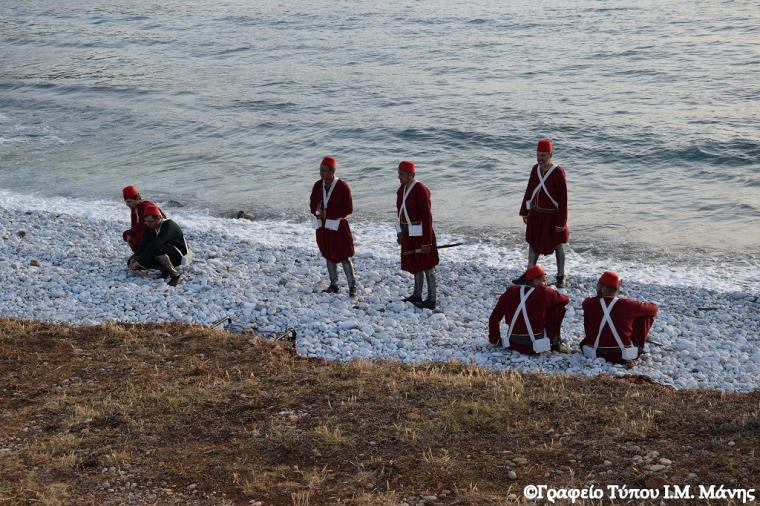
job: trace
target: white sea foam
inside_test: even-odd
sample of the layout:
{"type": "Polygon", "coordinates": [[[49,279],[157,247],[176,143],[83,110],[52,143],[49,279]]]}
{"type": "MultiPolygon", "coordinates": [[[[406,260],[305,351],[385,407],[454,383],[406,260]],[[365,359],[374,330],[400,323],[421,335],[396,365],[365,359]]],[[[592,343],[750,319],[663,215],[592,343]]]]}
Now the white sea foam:
{"type": "MultiPolygon", "coordinates": [[[[487,345],[487,320],[494,303],[510,278],[518,275],[526,263],[524,244],[504,248],[484,241],[440,252],[438,304],[444,313],[431,313],[398,301],[410,292],[411,276],[400,271],[394,230],[389,225],[353,224],[357,253],[355,259],[360,297],[352,301],[344,292],[334,295],[320,293],[326,284],[326,273],[309,225],[279,221],[229,220],[169,209],[171,216],[182,226],[197,257],[185,271],[182,283],[174,289],[147,273],[132,273],[124,267],[129,250],[121,240],[121,231],[127,227],[128,211],[121,203],[42,198],[0,190],[0,274],[4,281],[0,290],[1,316],[76,323],[179,321],[205,325],[226,314],[237,324],[271,333],[293,326],[298,332],[297,350],[301,355],[339,360],[392,358],[407,362],[454,359],[494,368],[569,374],[644,374],[659,382],[681,388],[709,387],[732,391],[755,390],[760,383],[760,282],[760,266],[751,264],[689,266],[626,262],[568,251],[571,302],[563,326],[563,338],[576,349],[583,332],[580,304],[592,291],[600,271],[615,268],[624,278],[627,295],[657,302],[662,306],[650,337],[657,342],[632,370],[585,358],[581,354],[529,357],[487,345]]],[[[441,234],[439,242],[462,239],[441,234]]],[[[547,258],[544,266],[552,273],[553,259],[547,258]]]]}

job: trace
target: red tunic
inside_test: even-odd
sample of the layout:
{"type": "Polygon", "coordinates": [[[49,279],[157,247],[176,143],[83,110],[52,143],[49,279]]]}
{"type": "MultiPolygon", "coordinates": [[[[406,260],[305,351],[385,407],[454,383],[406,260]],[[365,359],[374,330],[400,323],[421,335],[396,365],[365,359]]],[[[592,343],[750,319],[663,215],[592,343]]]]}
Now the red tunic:
{"type": "Polygon", "coordinates": [[[566,243],[569,237],[569,230],[567,226],[568,211],[567,206],[567,188],[564,168],[557,166],[544,184],[552,198],[557,202],[556,206],[543,189],[539,190],[531,202],[531,211],[527,209],[527,204],[539,182],[538,175],[540,171],[537,164],[532,167],[528,184],[520,208],[519,215],[528,217],[526,232],[526,240],[536,253],[543,255],[552,254],[558,244],[566,243]],[[564,227],[563,231],[556,231],[555,226],[564,227]]]}
{"type": "MultiPolygon", "coordinates": [[[[526,309],[534,336],[546,331],[547,337],[552,338],[559,336],[560,327],[565,313],[565,306],[569,303],[570,299],[553,288],[538,286],[531,294],[526,303],[526,309]]],[[[505,293],[501,295],[489,319],[489,341],[493,344],[499,344],[501,340],[501,334],[499,325],[502,319],[509,325],[520,303],[520,286],[513,285],[508,288],[505,293]]],[[[521,314],[516,320],[510,340],[510,348],[517,351],[528,354],[534,354],[527,327],[521,314]]]]}
{"type": "MultiPolygon", "coordinates": [[[[620,298],[615,304],[610,314],[611,319],[623,344],[627,347],[633,344],[639,348],[643,348],[658,310],[657,304],[642,302],[627,298],[620,298]]],[[[599,297],[590,297],[583,301],[585,337],[580,344],[593,347],[603,315],[599,297]]],[[[608,325],[605,325],[600,337],[599,346],[597,350],[597,356],[602,356],[610,362],[623,363],[621,351],[608,325]]],[[[605,301],[608,306],[612,302],[612,297],[605,297],[605,301]]]]}
{"type": "MultiPolygon", "coordinates": [[[[407,197],[406,204],[406,210],[412,223],[422,223],[422,236],[411,237],[406,233],[401,234],[401,253],[412,251],[420,248],[424,245],[430,245],[432,250],[428,253],[414,253],[406,255],[401,254],[401,266],[402,270],[415,274],[435,267],[439,262],[438,253],[436,247],[436,238],[433,226],[430,193],[428,188],[422,182],[417,182],[407,197]]],[[[396,203],[397,213],[400,212],[405,186],[401,185],[398,190],[396,203]]],[[[401,224],[407,224],[406,217],[401,212],[401,224]]]]}
{"type": "MultiPolygon", "coordinates": [[[[149,205],[154,204],[153,202],[147,200],[143,200],[137,204],[135,208],[131,209],[131,228],[123,232],[123,238],[130,246],[133,252],[136,252],[141,243],[145,228],[144,215],[145,208],[149,205]]],[[[166,218],[166,215],[159,209],[163,217],[166,218]]]]}
{"type": "MultiPolygon", "coordinates": [[[[340,179],[334,182],[335,187],[330,196],[326,210],[326,219],[341,219],[337,232],[324,227],[324,221],[322,227],[316,230],[316,239],[321,255],[335,264],[355,255],[353,239],[349,225],[346,219],[353,211],[353,206],[351,190],[348,184],[340,179]]],[[[321,178],[313,186],[310,198],[310,210],[312,215],[318,214],[318,209],[324,207],[323,198],[323,187],[321,178]]]]}

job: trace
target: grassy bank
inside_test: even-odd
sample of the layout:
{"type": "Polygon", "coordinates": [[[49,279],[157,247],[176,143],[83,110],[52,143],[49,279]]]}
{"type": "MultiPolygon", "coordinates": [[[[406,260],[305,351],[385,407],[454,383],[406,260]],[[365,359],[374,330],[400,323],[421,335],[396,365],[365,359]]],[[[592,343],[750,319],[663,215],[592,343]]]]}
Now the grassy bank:
{"type": "Polygon", "coordinates": [[[401,504],[499,504],[521,499],[525,484],[546,484],[559,487],[614,484],[638,487],[672,484],[719,484],[738,488],[757,487],[760,459],[755,450],[760,432],[760,392],[731,394],[709,391],[678,391],[651,383],[645,378],[579,378],[491,372],[462,364],[401,365],[397,363],[333,363],[296,357],[288,345],[186,325],[112,325],[80,327],[0,319],[0,503],[89,504],[151,503],[168,504],[401,504]]]}

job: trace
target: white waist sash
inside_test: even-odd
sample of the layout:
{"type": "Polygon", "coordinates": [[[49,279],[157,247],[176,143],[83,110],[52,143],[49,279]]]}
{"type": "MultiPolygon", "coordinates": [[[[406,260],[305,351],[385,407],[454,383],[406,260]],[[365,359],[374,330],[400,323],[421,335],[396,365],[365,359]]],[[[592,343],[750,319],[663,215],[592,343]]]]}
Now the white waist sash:
{"type": "MultiPolygon", "coordinates": [[[[534,353],[541,353],[551,350],[551,342],[545,335],[537,340],[533,331],[532,326],[527,313],[526,303],[529,297],[531,296],[535,289],[534,287],[529,288],[526,294],[525,286],[520,286],[520,302],[514,313],[507,332],[507,337],[506,341],[508,341],[513,332],[518,316],[522,315],[532,343],[534,353]]],[[[506,340],[502,340],[503,345],[506,340]]]]}
{"type": "Polygon", "coordinates": [[[638,358],[639,354],[638,348],[634,345],[627,347],[624,345],[611,318],[611,313],[612,309],[619,299],[618,297],[614,297],[610,304],[607,306],[603,297],[599,299],[602,310],[602,319],[600,323],[599,328],[593,347],[586,345],[582,346],[582,351],[585,356],[593,359],[597,358],[597,350],[599,346],[600,338],[602,332],[605,326],[609,326],[612,334],[621,352],[622,360],[634,360],[638,358]]]}

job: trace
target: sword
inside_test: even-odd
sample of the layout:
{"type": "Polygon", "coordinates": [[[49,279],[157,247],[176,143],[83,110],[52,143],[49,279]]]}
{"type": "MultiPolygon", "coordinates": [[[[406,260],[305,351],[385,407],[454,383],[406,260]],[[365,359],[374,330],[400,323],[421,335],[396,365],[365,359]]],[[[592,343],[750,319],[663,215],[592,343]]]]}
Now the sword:
{"type": "MultiPolygon", "coordinates": [[[[458,242],[460,243],[454,243],[438,246],[437,245],[435,249],[442,249],[456,247],[466,244],[462,242],[458,242]]],[[[418,254],[422,253],[422,249],[414,249],[416,250],[411,250],[404,252],[401,253],[402,257],[403,256],[414,254],[418,254]]]]}

